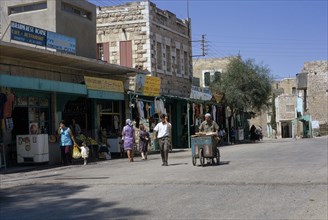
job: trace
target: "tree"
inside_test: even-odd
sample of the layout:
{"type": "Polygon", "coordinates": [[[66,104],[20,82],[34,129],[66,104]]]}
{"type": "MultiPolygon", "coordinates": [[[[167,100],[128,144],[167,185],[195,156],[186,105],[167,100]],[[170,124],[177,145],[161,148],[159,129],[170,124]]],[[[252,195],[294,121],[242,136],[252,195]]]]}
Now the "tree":
{"type": "Polygon", "coordinates": [[[249,59],[244,61],[239,57],[231,60],[227,67],[227,71],[222,74],[220,78],[215,79],[210,86],[212,93],[219,94],[223,94],[223,103],[230,108],[233,116],[236,111],[245,111],[245,112],[253,110],[259,111],[265,107],[271,106],[269,99],[272,94],[271,91],[271,84],[272,80],[270,76],[270,69],[265,66],[256,64],[253,60],[249,59]]]}

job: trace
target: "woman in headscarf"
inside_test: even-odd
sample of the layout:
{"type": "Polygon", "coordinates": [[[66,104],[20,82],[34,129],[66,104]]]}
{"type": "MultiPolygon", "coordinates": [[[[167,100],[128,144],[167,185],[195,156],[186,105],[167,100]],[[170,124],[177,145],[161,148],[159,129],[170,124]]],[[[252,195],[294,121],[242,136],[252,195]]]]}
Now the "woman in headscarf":
{"type": "Polygon", "coordinates": [[[133,162],[133,150],[135,143],[134,133],[134,129],[132,125],[132,123],[130,119],[128,119],[126,120],[126,124],[123,128],[122,135],[122,137],[124,141],[124,149],[127,153],[128,158],[130,162],[133,162]]]}

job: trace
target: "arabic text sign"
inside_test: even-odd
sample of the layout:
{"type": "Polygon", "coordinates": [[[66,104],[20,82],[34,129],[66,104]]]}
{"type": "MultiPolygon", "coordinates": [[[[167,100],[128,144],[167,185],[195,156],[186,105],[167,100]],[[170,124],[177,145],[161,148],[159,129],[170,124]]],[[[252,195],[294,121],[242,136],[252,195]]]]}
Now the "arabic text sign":
{"type": "Polygon", "coordinates": [[[160,94],[161,79],[157,77],[151,76],[146,76],[143,91],[143,95],[148,96],[159,96],[160,94]]]}
{"type": "Polygon", "coordinates": [[[124,91],[123,82],[121,81],[108,79],[102,78],[98,78],[94,77],[84,76],[85,82],[86,85],[88,89],[104,91],[120,92],[123,93],[124,91]]]}

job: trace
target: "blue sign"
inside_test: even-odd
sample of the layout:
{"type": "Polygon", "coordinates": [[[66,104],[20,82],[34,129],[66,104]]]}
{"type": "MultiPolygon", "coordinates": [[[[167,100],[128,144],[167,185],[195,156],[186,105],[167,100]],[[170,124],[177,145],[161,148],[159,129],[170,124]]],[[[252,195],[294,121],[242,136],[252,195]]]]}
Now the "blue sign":
{"type": "Polygon", "coordinates": [[[74,38],[68,37],[54,32],[48,31],[47,34],[47,44],[46,44],[48,48],[52,48],[57,50],[58,51],[67,53],[76,54],[76,39],[74,38]]]}
{"type": "Polygon", "coordinates": [[[46,44],[47,31],[42,29],[31,26],[16,22],[12,21],[11,22],[11,40],[14,40],[23,42],[27,43],[41,46],[45,46],[46,44]]]}

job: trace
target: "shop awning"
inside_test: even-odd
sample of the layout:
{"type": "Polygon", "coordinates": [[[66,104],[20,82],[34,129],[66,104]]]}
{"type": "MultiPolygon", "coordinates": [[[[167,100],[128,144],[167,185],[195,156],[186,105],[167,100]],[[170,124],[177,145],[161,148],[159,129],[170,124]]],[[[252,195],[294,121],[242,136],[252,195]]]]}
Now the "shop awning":
{"type": "Polygon", "coordinates": [[[88,90],[88,98],[102,99],[113,100],[124,100],[124,93],[112,92],[106,91],[92,90],[88,90]]]}
{"type": "Polygon", "coordinates": [[[36,78],[31,78],[19,76],[14,76],[0,73],[0,86],[15,88],[26,89],[45,91],[60,92],[64,93],[79,94],[87,95],[87,89],[85,85],[72,83],[55,81],[36,78]]]}

